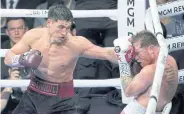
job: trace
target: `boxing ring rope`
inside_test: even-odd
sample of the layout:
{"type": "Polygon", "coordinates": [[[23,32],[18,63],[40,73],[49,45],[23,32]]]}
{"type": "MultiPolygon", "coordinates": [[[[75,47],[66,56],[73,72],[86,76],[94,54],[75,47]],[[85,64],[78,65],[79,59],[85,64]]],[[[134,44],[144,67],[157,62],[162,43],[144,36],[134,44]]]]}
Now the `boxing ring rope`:
{"type": "MultiPolygon", "coordinates": [[[[175,51],[179,50],[184,49],[183,46],[184,48],[184,36],[182,35],[180,36],[173,37],[169,39],[166,39],[167,49],[168,47],[169,52],[175,51]]],[[[153,22],[152,18],[153,19],[151,14],[150,9],[146,11],[145,19],[145,23],[146,29],[151,31],[152,33],[156,33],[155,30],[153,22]]],[[[145,113],[149,113],[149,114],[154,112],[156,108],[156,101],[155,103],[153,98],[152,100],[150,99],[152,101],[149,101],[149,105],[147,106],[150,108],[147,108],[147,112],[145,113]]],[[[170,113],[171,107],[172,107],[172,103],[171,102],[167,104],[164,108],[162,112],[163,113],[168,113],[166,114],[170,113]]],[[[179,69],[178,79],[178,83],[180,84],[184,83],[183,81],[184,79],[184,73],[179,73],[181,72],[179,69]]],[[[152,92],[151,96],[154,97],[155,95],[153,93],[157,94],[155,93],[159,92],[159,90],[157,88],[160,88],[156,86],[160,85],[159,84],[155,84],[155,88],[156,87],[155,89],[151,89],[157,91],[157,92],[152,92]]],[[[161,78],[156,79],[158,80],[161,78]]],[[[155,98],[158,99],[158,98],[159,97],[155,98]]],[[[159,77],[158,75],[157,77],[159,77]]]]}
{"type": "Polygon", "coordinates": [[[163,31],[161,26],[159,17],[158,12],[159,14],[157,7],[156,0],[149,0],[151,15],[153,23],[153,25],[155,29],[155,34],[157,38],[158,42],[160,46],[160,49],[158,57],[156,69],[152,86],[150,97],[146,111],[146,114],[152,114],[156,112],[156,110],[158,99],[160,93],[160,89],[162,81],[164,71],[167,57],[168,53],[168,49],[166,44],[165,42],[165,38],[163,36],[163,31]]]}
{"type": "MultiPolygon", "coordinates": [[[[33,18],[36,17],[42,18],[46,18],[48,13],[48,10],[40,10],[24,9],[0,9],[1,15],[3,17],[29,17],[33,18]]],[[[88,18],[93,17],[112,17],[116,18],[117,16],[117,10],[72,10],[72,13],[75,18],[83,18],[90,17],[88,18]]]]}
{"type": "MultiPolygon", "coordinates": [[[[116,79],[108,79],[102,80],[98,80],[90,79],[92,80],[87,79],[87,80],[84,79],[80,80],[76,80],[75,78],[74,83],[74,87],[115,87],[119,89],[120,89],[120,82],[119,84],[120,79],[118,78],[114,78],[116,79]]],[[[0,80],[0,84],[4,84],[3,87],[27,87],[29,85],[30,81],[31,80],[0,80]]]]}
{"type": "MultiPolygon", "coordinates": [[[[48,10],[40,10],[22,9],[0,9],[1,14],[1,17],[30,17],[34,18],[35,17],[39,17],[46,18],[47,16],[48,10]]],[[[173,1],[175,2],[170,2],[162,5],[158,5],[158,9],[160,17],[168,17],[181,14],[184,13],[184,1],[173,1]]],[[[72,10],[73,16],[76,18],[96,17],[112,17],[117,20],[117,15],[118,17],[117,10],[72,10]]]]}
{"type": "MultiPolygon", "coordinates": [[[[41,18],[47,17],[48,10],[40,10],[20,9],[0,9],[1,14],[0,12],[1,17],[43,17],[41,18]]],[[[184,1],[176,1],[165,4],[156,6],[154,2],[154,10],[158,8],[158,10],[160,18],[173,16],[176,15],[184,13],[184,1]]],[[[74,80],[74,86],[77,87],[113,87],[120,88],[120,81],[118,77],[117,79],[97,80],[74,80]]],[[[75,18],[95,17],[111,17],[119,21],[118,18],[118,14],[117,10],[72,10],[72,12],[75,18]]],[[[27,87],[30,81],[31,80],[0,80],[0,85],[4,87],[27,87]]],[[[176,44],[178,43],[177,39],[182,41],[181,45],[182,43],[183,44],[183,36],[179,36],[175,39],[171,39],[167,40],[167,44],[171,46],[175,43],[176,44]]],[[[155,112],[155,107],[154,109],[151,107],[156,106],[156,102],[152,99],[150,103],[149,101],[149,105],[146,113],[150,113],[155,112]]],[[[184,70],[179,70],[179,75],[178,79],[182,79],[180,83],[184,83],[184,79],[183,74],[184,76],[184,70]]],[[[162,71],[164,67],[165,66],[161,65],[163,67],[159,67],[159,72],[158,69],[154,75],[158,77],[160,73],[164,73],[162,71]]],[[[0,52],[0,57],[4,57],[5,53],[10,49],[1,49],[0,52]]],[[[172,48],[172,47],[168,50],[172,51],[175,51],[181,49],[183,49],[184,44],[180,47],[172,48]]],[[[163,36],[159,34],[158,34],[159,44],[161,38],[161,45],[162,43],[163,36]]],[[[156,13],[151,10],[153,6],[152,4],[153,0],[150,0],[150,3],[151,9],[147,9],[149,10],[153,13],[156,13]]],[[[158,85],[161,81],[159,77],[159,82],[157,78],[157,82],[158,81],[154,87],[159,86],[160,89],[160,85],[158,85]]],[[[155,30],[156,28],[156,32],[160,32],[160,25],[158,28],[156,24],[155,30]]],[[[159,93],[155,92],[150,93],[155,96],[159,93]]],[[[166,56],[166,53],[162,52],[159,55],[162,55],[166,56]]],[[[159,63],[163,59],[159,56],[159,63]]],[[[157,19],[155,23],[159,23],[157,19]]],[[[167,48],[165,48],[164,51],[167,51],[167,48]]],[[[157,15],[156,20],[158,17],[157,15]]],[[[167,46],[162,45],[165,47],[167,46]]],[[[154,17],[155,19],[155,14],[154,17]]]]}

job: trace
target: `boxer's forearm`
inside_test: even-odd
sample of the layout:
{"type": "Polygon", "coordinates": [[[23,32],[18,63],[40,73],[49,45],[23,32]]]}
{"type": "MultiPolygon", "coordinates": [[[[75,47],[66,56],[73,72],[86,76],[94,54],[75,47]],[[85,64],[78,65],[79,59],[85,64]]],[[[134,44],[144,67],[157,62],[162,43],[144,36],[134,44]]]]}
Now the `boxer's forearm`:
{"type": "Polygon", "coordinates": [[[127,88],[133,79],[132,76],[122,76],[121,78],[121,82],[124,92],[125,90],[125,94],[128,98],[129,96],[127,92],[127,88]]]}
{"type": "Polygon", "coordinates": [[[84,51],[82,55],[81,56],[81,57],[85,57],[95,59],[108,60],[112,62],[113,63],[118,64],[117,56],[116,55],[114,51],[114,47],[107,47],[103,48],[105,47],[101,47],[94,45],[91,47],[90,47],[84,51]]]}
{"type": "Polygon", "coordinates": [[[107,53],[106,58],[106,59],[112,62],[113,63],[118,64],[118,60],[115,52],[114,51],[114,47],[109,47],[104,49],[108,50],[107,51],[106,55],[107,53]]]}

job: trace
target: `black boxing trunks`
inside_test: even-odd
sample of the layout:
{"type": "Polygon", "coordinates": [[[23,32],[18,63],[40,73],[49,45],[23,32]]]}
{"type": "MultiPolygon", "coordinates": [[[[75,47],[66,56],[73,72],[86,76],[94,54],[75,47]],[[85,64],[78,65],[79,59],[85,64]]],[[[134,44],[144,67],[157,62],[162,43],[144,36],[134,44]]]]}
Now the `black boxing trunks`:
{"type": "Polygon", "coordinates": [[[15,114],[63,114],[67,113],[70,114],[77,113],[75,114],[82,113],[84,112],[78,107],[78,98],[75,98],[78,96],[74,96],[74,93],[73,80],[69,81],[70,82],[59,83],[55,83],[47,81],[44,80],[37,77],[32,77],[29,85],[26,92],[24,94],[18,105],[13,112],[15,114]]]}

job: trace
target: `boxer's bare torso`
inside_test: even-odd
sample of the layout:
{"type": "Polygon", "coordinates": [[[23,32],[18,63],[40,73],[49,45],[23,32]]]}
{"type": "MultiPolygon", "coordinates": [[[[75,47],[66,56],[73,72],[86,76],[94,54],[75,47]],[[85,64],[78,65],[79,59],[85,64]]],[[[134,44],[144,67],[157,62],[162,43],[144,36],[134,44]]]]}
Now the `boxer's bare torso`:
{"type": "Polygon", "coordinates": [[[114,52],[114,48],[102,48],[95,45],[90,42],[85,38],[80,36],[72,36],[68,31],[68,33],[62,42],[55,42],[53,43],[54,40],[57,40],[57,38],[51,37],[49,35],[49,29],[47,28],[37,28],[29,31],[25,34],[21,41],[16,44],[10,51],[6,57],[5,60],[6,63],[12,63],[11,61],[13,56],[15,55],[22,54],[29,51],[30,49],[35,50],[39,50],[42,54],[43,56],[42,61],[39,66],[35,71],[35,75],[43,79],[48,81],[60,83],[61,82],[67,82],[73,79],[73,72],[75,68],[77,61],[80,56],[83,57],[101,59],[109,60],[115,63],[117,63],[117,61],[116,56],[114,52]]]}
{"type": "Polygon", "coordinates": [[[58,44],[51,44],[49,41],[48,31],[46,27],[45,29],[39,30],[37,31],[43,31],[44,34],[38,39],[34,39],[36,40],[31,44],[31,48],[34,49],[38,50],[42,53],[43,57],[41,64],[35,72],[35,74],[43,79],[48,80],[54,82],[65,82],[69,81],[73,79],[73,72],[75,68],[76,63],[80,54],[85,50],[80,47],[79,43],[81,43],[82,42],[78,40],[81,38],[76,39],[78,38],[73,36],[68,35],[68,37],[66,41],[62,44],[56,45],[58,44]]]}
{"type": "Polygon", "coordinates": [[[88,41],[82,37],[78,36],[72,36],[72,35],[68,33],[66,41],[60,44],[50,44],[49,39],[48,28],[37,28],[28,32],[25,39],[20,42],[24,42],[23,44],[30,46],[28,47],[23,46],[23,49],[20,48],[22,44],[22,43],[18,43],[14,50],[14,47],[10,50],[16,54],[24,53],[27,50],[31,49],[35,50],[39,50],[42,53],[43,57],[41,64],[35,72],[36,75],[41,78],[52,82],[65,82],[69,81],[73,79],[73,72],[75,68],[76,64],[77,61],[79,57],[86,49],[91,47],[94,44],[92,44],[88,41]],[[19,51],[18,52],[17,47],[20,47],[19,51]]]}
{"type": "MultiPolygon", "coordinates": [[[[170,56],[168,56],[167,60],[167,64],[166,64],[164,73],[161,87],[160,92],[159,98],[157,106],[157,110],[155,111],[160,112],[161,112],[166,104],[170,102],[175,94],[175,93],[177,86],[178,82],[177,81],[178,77],[177,66],[175,60],[170,56]]],[[[148,103],[150,95],[151,90],[152,88],[152,84],[147,90],[136,97],[136,99],[138,102],[140,104],[146,108],[147,108],[148,103]]],[[[150,67],[145,67],[146,72],[147,71],[150,71],[150,73],[155,73],[156,64],[151,64],[153,65],[147,65],[150,67]]],[[[151,74],[152,80],[154,76],[154,75],[155,74],[151,74]]]]}

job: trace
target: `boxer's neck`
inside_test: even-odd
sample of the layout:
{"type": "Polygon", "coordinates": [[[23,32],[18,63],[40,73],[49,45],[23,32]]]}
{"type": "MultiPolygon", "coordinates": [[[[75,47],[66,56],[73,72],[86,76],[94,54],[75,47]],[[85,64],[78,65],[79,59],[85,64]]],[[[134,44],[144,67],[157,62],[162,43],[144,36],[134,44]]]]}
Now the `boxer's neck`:
{"type": "Polygon", "coordinates": [[[52,39],[50,37],[49,42],[50,45],[55,45],[60,46],[65,45],[68,40],[68,38],[66,38],[62,40],[58,40],[52,39]]]}
{"type": "Polygon", "coordinates": [[[66,44],[69,39],[69,37],[67,36],[63,39],[58,39],[50,36],[48,40],[48,41],[51,47],[51,45],[54,45],[61,46],[66,44]]]}

